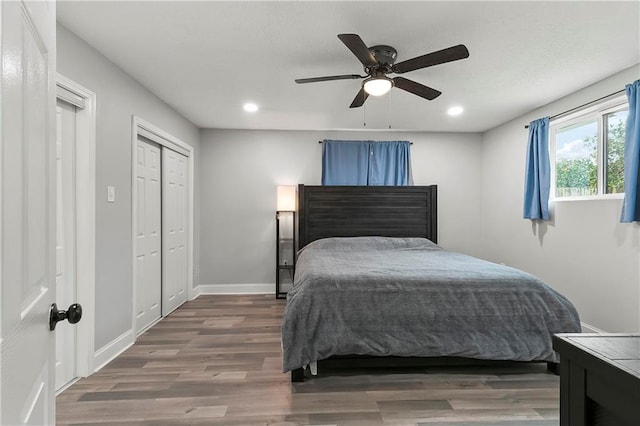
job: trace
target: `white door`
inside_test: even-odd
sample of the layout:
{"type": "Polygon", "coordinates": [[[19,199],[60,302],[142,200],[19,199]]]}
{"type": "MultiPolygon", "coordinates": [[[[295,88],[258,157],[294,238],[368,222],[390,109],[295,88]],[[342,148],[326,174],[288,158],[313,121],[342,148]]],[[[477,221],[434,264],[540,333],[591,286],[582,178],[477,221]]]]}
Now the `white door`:
{"type": "MultiPolygon", "coordinates": [[[[75,246],[76,233],[75,226],[75,209],[74,156],[76,137],[76,107],[66,102],[58,100],[56,110],[56,170],[57,176],[56,185],[56,302],[60,309],[66,309],[76,301],[76,268],[75,261],[76,257],[75,246]]],[[[59,390],[76,378],[76,327],[61,326],[56,328],[56,378],[55,389],[59,390]]]]}
{"type": "Polygon", "coordinates": [[[49,309],[55,298],[55,31],[55,2],[33,2],[1,1],[0,6],[0,41],[2,73],[0,83],[0,245],[0,425],[53,424],[55,420],[54,370],[55,342],[48,325],[49,309]]]}
{"type": "Polygon", "coordinates": [[[162,184],[163,190],[162,204],[163,208],[162,227],[163,225],[163,281],[162,310],[164,317],[187,300],[187,214],[188,210],[186,185],[187,165],[187,157],[167,148],[163,148],[162,184]]]}
{"type": "Polygon", "coordinates": [[[137,153],[136,180],[137,190],[136,245],[137,249],[136,258],[136,330],[139,335],[160,318],[161,314],[161,205],[161,157],[159,145],[138,139],[137,144],[137,153]]]}

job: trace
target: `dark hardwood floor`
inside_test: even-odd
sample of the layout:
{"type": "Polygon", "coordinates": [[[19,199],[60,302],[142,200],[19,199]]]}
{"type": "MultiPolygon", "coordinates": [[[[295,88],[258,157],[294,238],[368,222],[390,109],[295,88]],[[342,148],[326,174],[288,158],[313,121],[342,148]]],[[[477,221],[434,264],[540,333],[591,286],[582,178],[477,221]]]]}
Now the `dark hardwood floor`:
{"type": "Polygon", "coordinates": [[[57,397],[57,425],[100,424],[121,425],[293,425],[308,424],[339,425],[356,424],[365,425],[388,424],[394,425],[439,424],[512,426],[558,425],[558,377],[547,372],[545,364],[515,364],[485,367],[434,367],[408,370],[347,371],[310,379],[303,383],[290,384],[290,375],[281,373],[280,321],[285,302],[270,295],[245,295],[241,296],[202,296],[184,305],[138,338],[137,343],[93,376],[80,380],[57,397]]]}

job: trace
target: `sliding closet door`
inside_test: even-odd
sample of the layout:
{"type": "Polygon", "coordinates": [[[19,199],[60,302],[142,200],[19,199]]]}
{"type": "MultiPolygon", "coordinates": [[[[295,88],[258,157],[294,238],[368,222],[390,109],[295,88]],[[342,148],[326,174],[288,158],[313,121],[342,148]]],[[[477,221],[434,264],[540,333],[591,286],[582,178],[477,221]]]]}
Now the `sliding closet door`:
{"type": "Polygon", "coordinates": [[[187,157],[167,148],[163,148],[162,182],[163,194],[162,203],[163,207],[162,220],[163,233],[162,286],[163,295],[162,300],[162,313],[164,317],[187,300],[187,231],[188,205],[186,184],[187,180],[187,157]]]}
{"type": "Polygon", "coordinates": [[[141,333],[161,317],[161,271],[162,267],[161,248],[161,149],[159,145],[139,138],[137,142],[137,154],[136,181],[137,189],[136,240],[137,244],[136,261],[136,328],[137,334],[141,333]]]}

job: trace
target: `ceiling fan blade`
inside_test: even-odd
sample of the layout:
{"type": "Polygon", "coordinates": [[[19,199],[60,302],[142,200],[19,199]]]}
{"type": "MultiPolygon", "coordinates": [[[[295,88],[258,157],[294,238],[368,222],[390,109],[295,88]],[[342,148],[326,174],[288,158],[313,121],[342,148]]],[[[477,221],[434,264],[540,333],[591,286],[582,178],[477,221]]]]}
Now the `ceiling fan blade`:
{"type": "Polygon", "coordinates": [[[339,34],[338,37],[351,51],[359,60],[365,67],[377,66],[377,62],[374,57],[369,50],[369,49],[358,34],[339,34]]]}
{"type": "Polygon", "coordinates": [[[469,52],[465,45],[458,45],[410,59],[396,64],[393,66],[392,71],[399,74],[423,68],[441,64],[462,59],[469,57],[469,52]]]}
{"type": "Polygon", "coordinates": [[[328,81],[336,80],[355,79],[359,79],[366,78],[366,76],[362,76],[354,74],[349,75],[343,75],[329,76],[310,78],[296,79],[295,82],[299,84],[308,83],[328,81]]]}
{"type": "Polygon", "coordinates": [[[361,107],[369,96],[367,92],[364,89],[364,87],[362,87],[353,100],[350,106],[350,108],[354,108],[361,107]]]}
{"type": "Polygon", "coordinates": [[[432,100],[438,97],[441,93],[441,92],[432,88],[423,85],[414,81],[401,77],[393,77],[394,86],[398,88],[406,91],[429,100],[432,100]]]}

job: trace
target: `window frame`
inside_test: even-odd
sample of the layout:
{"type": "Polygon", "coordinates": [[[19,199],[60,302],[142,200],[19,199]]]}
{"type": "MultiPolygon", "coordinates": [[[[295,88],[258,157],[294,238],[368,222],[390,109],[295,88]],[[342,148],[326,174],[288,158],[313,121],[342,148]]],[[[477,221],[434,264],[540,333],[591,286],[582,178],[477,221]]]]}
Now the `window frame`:
{"type": "Polygon", "coordinates": [[[605,115],[629,109],[627,96],[623,93],[616,96],[575,112],[551,120],[549,128],[549,155],[551,168],[550,181],[550,189],[549,200],[555,202],[624,199],[624,193],[605,193],[605,158],[606,152],[605,139],[608,134],[608,129],[604,127],[605,115]],[[596,158],[597,164],[597,194],[586,196],[574,196],[560,197],[556,195],[556,140],[558,131],[569,126],[586,122],[596,120],[598,137],[596,158]]]}

